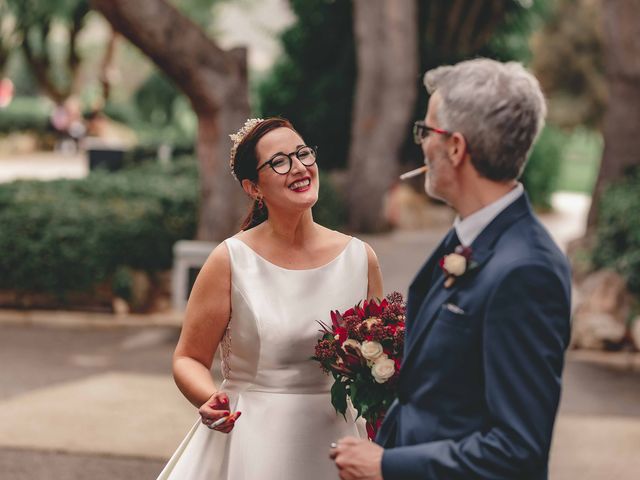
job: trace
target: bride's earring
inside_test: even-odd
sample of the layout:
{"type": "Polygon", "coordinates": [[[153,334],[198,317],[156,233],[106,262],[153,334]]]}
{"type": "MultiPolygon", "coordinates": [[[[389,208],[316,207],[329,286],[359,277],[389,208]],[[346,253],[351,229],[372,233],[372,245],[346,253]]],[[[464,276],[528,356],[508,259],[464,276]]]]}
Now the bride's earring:
{"type": "Polygon", "coordinates": [[[262,209],[264,206],[263,198],[264,197],[260,196],[256,198],[257,202],[257,205],[258,209],[262,209]]]}

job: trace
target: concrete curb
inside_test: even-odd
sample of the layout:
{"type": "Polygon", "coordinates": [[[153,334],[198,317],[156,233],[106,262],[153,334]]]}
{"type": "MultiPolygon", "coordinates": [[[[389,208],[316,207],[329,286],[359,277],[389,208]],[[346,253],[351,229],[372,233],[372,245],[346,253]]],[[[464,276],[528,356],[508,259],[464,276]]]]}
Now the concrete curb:
{"type": "Polygon", "coordinates": [[[0,326],[10,325],[23,326],[34,326],[54,328],[80,328],[101,329],[135,327],[164,327],[181,328],[183,316],[182,312],[173,311],[150,314],[115,314],[56,310],[16,310],[2,309],[0,313],[0,326]]]}

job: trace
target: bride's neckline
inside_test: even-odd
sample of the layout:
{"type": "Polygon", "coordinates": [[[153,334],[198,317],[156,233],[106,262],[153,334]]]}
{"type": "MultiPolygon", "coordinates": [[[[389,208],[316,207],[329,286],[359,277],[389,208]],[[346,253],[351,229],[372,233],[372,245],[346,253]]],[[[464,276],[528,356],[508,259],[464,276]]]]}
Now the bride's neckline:
{"type": "Polygon", "coordinates": [[[346,252],[348,250],[354,239],[354,237],[351,237],[339,254],[327,263],[317,267],[301,269],[292,269],[280,266],[268,260],[256,252],[256,251],[243,241],[237,238],[232,237],[231,239],[236,241],[251,252],[259,259],[269,265],[282,270],[290,272],[306,272],[319,270],[328,267],[338,261],[346,252]]]}

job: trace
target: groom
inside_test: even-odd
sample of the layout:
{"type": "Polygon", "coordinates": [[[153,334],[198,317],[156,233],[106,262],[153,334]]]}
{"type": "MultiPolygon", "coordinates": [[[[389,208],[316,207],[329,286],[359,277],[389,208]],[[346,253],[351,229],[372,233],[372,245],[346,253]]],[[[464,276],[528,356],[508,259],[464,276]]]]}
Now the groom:
{"type": "Polygon", "coordinates": [[[537,81],[519,64],[476,59],[426,72],[425,85],[431,95],[425,120],[414,125],[415,140],[421,145],[429,170],[424,184],[429,195],[449,203],[459,214],[452,229],[415,277],[408,293],[405,354],[398,385],[398,398],[389,410],[374,443],[352,438],[341,439],[330,453],[339,470],[341,479],[428,480],[480,479],[540,480],[548,478],[548,458],[555,416],[559,402],[564,353],[570,337],[570,272],[568,262],[535,216],[519,179],[533,144],[544,122],[545,102],[537,81]]]}

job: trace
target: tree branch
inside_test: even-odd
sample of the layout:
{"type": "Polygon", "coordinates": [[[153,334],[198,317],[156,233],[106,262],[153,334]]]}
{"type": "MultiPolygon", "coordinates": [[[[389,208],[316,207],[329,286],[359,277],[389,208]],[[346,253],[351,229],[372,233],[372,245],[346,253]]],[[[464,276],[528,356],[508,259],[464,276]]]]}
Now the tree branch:
{"type": "Polygon", "coordinates": [[[71,26],[69,32],[69,50],[67,60],[70,78],[67,95],[69,95],[76,90],[79,78],[79,69],[81,60],[77,48],[77,36],[84,25],[84,21],[89,11],[89,5],[85,2],[80,2],[72,14],[71,26]]]}
{"type": "Polygon", "coordinates": [[[41,26],[40,35],[43,45],[39,55],[32,44],[32,39],[30,35],[31,29],[35,27],[23,25],[20,28],[23,39],[21,46],[28,64],[29,64],[39,85],[49,97],[53,99],[56,103],[61,103],[66,97],[63,91],[53,82],[49,76],[50,59],[46,45],[46,38],[48,34],[51,22],[47,21],[41,26]]]}
{"type": "Polygon", "coordinates": [[[115,29],[139,48],[186,93],[196,111],[214,111],[223,103],[226,92],[218,87],[225,83],[223,79],[229,76],[242,76],[241,70],[247,67],[234,61],[234,57],[223,50],[214,42],[193,22],[166,1],[142,2],[133,2],[126,0],[91,0],[92,6],[106,17],[115,29]],[[141,22],[145,25],[145,29],[135,28],[141,22]]]}

